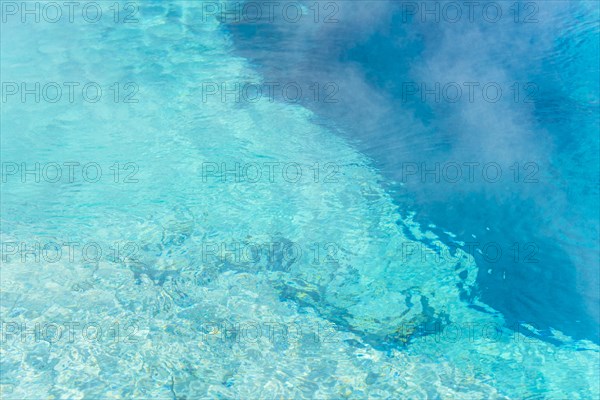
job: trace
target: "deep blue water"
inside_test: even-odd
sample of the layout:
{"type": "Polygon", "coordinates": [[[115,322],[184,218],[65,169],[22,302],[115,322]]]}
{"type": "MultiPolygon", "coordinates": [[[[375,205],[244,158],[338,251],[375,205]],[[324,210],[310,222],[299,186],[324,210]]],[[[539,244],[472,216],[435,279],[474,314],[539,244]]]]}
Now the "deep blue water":
{"type": "Polygon", "coordinates": [[[383,1],[343,1],[334,14],[338,23],[290,22],[230,23],[227,28],[233,35],[239,53],[253,61],[265,75],[265,81],[296,82],[306,88],[313,82],[333,82],[339,90],[332,98],[304,99],[304,104],[323,117],[324,123],[337,127],[382,170],[400,208],[424,225],[435,224],[435,232],[445,237],[445,244],[474,250],[479,268],[477,295],[491,307],[503,313],[509,326],[527,323],[545,337],[552,327],[575,337],[599,341],[599,282],[598,257],[599,91],[598,2],[498,2],[505,16],[493,23],[476,13],[455,23],[444,19],[444,14],[409,13],[405,5],[422,3],[383,1]],[[468,96],[468,82],[496,84],[504,92],[496,103],[493,92],[486,98],[474,88],[472,100],[468,96]],[[441,87],[454,82],[464,89],[459,101],[451,102],[457,92],[437,90],[437,95],[409,92],[416,87],[434,89],[437,81],[441,87]],[[425,168],[432,169],[440,162],[439,174],[419,175],[425,168]],[[461,166],[462,179],[455,179],[454,162],[461,166]],[[493,163],[488,175],[482,178],[482,166],[493,163]],[[495,182],[495,168],[500,168],[503,177],[495,182]],[[473,178],[467,178],[469,164],[473,166],[473,178]],[[522,13],[515,17],[515,3],[522,13]]]}

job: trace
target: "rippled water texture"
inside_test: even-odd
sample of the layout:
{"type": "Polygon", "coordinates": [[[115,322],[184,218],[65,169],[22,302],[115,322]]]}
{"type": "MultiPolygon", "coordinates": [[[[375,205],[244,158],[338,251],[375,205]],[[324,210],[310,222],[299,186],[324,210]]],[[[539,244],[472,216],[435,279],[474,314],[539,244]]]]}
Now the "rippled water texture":
{"type": "Polygon", "coordinates": [[[337,2],[337,23],[238,23],[206,15],[206,2],[135,2],[137,23],[122,24],[105,17],[98,22],[21,23],[17,17],[2,23],[1,62],[2,82],[99,82],[104,92],[99,102],[63,99],[54,102],[8,97],[4,83],[2,106],[2,266],[0,278],[0,317],[2,321],[0,387],[3,399],[60,398],[466,398],[599,398],[598,321],[598,3],[553,1],[538,4],[538,24],[445,24],[406,20],[399,2],[337,2]],[[533,82],[539,87],[534,103],[436,102],[403,99],[403,82],[468,81],[533,82]],[[452,162],[536,163],[538,184],[509,180],[496,186],[480,180],[467,184],[403,179],[405,163],[452,162]],[[207,83],[272,82],[335,82],[337,103],[261,98],[256,101],[222,101],[221,96],[206,96],[207,83]],[[295,164],[304,172],[300,179],[206,179],[207,166],[268,163],[295,164]],[[65,162],[94,163],[103,170],[99,180],[52,181],[9,173],[7,168],[40,165],[65,162]],[[464,246],[474,238],[480,243],[499,243],[507,252],[514,243],[535,243],[537,263],[493,262],[464,246]],[[209,245],[250,247],[267,242],[300,249],[292,258],[277,246],[268,258],[207,257],[209,245]],[[34,257],[17,244],[80,243],[73,257],[34,257]],[[101,257],[82,257],[79,249],[91,243],[104,251],[101,257]],[[51,333],[67,324],[76,324],[73,335],[51,333]],[[327,179],[330,163],[336,179],[327,179]],[[131,93],[138,102],[123,102],[131,93]]]}

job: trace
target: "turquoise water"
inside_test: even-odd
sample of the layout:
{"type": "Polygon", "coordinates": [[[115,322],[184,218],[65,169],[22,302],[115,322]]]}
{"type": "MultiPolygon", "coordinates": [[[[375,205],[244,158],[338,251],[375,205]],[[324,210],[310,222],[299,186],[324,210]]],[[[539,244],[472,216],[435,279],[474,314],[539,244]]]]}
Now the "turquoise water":
{"type": "MultiPolygon", "coordinates": [[[[71,398],[324,398],[599,398],[599,350],[595,332],[568,329],[568,323],[546,323],[540,333],[535,313],[510,312],[482,290],[482,278],[490,269],[476,254],[456,246],[477,222],[471,218],[460,225],[462,210],[424,216],[421,208],[440,200],[416,183],[407,185],[418,201],[403,202],[392,172],[399,166],[383,156],[397,139],[373,138],[370,146],[351,129],[375,125],[380,133],[385,114],[375,115],[354,85],[355,97],[339,95],[343,107],[353,103],[371,113],[372,120],[340,116],[322,104],[273,100],[264,96],[254,101],[233,101],[206,94],[207,84],[264,83],[273,78],[269,64],[250,54],[230,22],[207,16],[204,2],[134,2],[134,23],[121,23],[129,11],[121,4],[117,22],[110,4],[101,2],[104,15],[96,24],[79,17],[54,23],[24,23],[12,17],[2,22],[2,266],[0,280],[2,332],[0,389],[6,399],[71,398]],[[22,81],[32,88],[40,81],[40,101],[32,94],[22,96],[22,81]],[[78,83],[69,99],[68,82],[78,83]]],[[[556,229],[549,225],[550,237],[580,243],[597,252],[597,243],[574,228],[556,229]]],[[[575,214],[594,208],[596,192],[574,185],[575,214]]],[[[291,80],[303,86],[308,80],[293,77],[292,47],[284,40],[278,55],[291,80]]],[[[598,105],[592,81],[571,96],[574,103],[598,105]]],[[[594,147],[593,130],[598,118],[593,108],[582,140],[594,147]]],[[[354,54],[349,62],[377,66],[380,61],[354,54]]],[[[534,300],[553,297],[552,286],[542,286],[534,300]]],[[[427,140],[407,149],[426,158],[427,140]]],[[[594,282],[595,261],[578,280],[594,282]]],[[[564,73],[575,80],[586,68],[574,66],[564,73]]],[[[312,35],[303,42],[309,50],[324,37],[312,35]]],[[[522,197],[537,199],[547,194],[544,187],[522,197]]],[[[597,179],[597,154],[586,174],[597,179]]],[[[332,54],[336,36],[317,55],[332,54]]],[[[592,315],[597,295],[578,286],[580,293],[590,293],[592,315]]],[[[420,109],[422,121],[439,116],[420,109]]],[[[565,226],[570,214],[564,213],[557,223],[565,226]]],[[[357,13],[374,6],[362,1],[357,13]]],[[[555,161],[573,154],[556,152],[555,161]]],[[[519,286],[536,285],[524,277],[519,286]]],[[[271,47],[259,37],[254,45],[271,47]]],[[[448,117],[435,123],[457,124],[448,117]]],[[[495,196],[485,191],[477,201],[495,196]]],[[[568,122],[555,128],[575,129],[568,122]]],[[[383,91],[368,101],[375,105],[383,91]]],[[[527,160],[543,160],[546,152],[527,160]]]]}

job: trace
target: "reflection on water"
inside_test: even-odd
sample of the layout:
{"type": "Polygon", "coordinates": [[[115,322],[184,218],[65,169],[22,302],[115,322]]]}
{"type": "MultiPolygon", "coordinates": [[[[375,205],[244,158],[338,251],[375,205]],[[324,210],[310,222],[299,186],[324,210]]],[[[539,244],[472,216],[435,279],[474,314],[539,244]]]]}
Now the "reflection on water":
{"type": "Polygon", "coordinates": [[[0,294],[0,397],[9,399],[52,398],[516,398],[598,398],[598,345],[557,332],[543,340],[527,337],[517,319],[536,325],[558,327],[577,337],[594,336],[582,296],[590,293],[590,309],[595,303],[592,275],[595,224],[596,188],[597,161],[590,132],[596,129],[597,92],[581,71],[596,63],[594,43],[583,40],[596,25],[555,31],[568,21],[589,20],[561,2],[538,14],[558,21],[528,27],[407,23],[390,2],[344,2],[338,11],[339,23],[282,25],[223,24],[202,14],[212,2],[139,2],[139,24],[115,24],[111,14],[100,22],[22,23],[18,16],[2,26],[2,78],[8,82],[97,82],[108,96],[95,103],[66,96],[56,102],[12,95],[2,105],[1,265],[0,294]],[[412,83],[445,78],[465,85],[475,79],[500,84],[512,96],[496,102],[421,101],[412,83]],[[231,92],[225,102],[216,94],[220,83],[270,82],[276,79],[303,87],[306,106],[266,100],[236,102],[231,92]],[[298,181],[265,172],[255,179],[231,165],[264,166],[270,163],[295,165],[305,172],[298,181]],[[455,163],[476,167],[472,180],[452,182],[455,163]],[[121,82],[119,95],[128,96],[127,83],[138,84],[137,103],[120,100],[113,82],[121,82]],[[543,93],[533,104],[509,100],[543,93]],[[504,179],[493,183],[493,165],[502,168],[504,179]],[[500,248],[504,252],[498,262],[484,262],[500,248]],[[515,40],[517,30],[537,46],[515,40]],[[439,183],[430,170],[443,163],[439,183]],[[483,250],[476,265],[468,253],[483,250]],[[481,163],[492,167],[481,176],[481,163]],[[59,180],[51,173],[63,166],[59,180]]]}
{"type": "Polygon", "coordinates": [[[334,98],[303,96],[302,103],[319,114],[321,123],[337,128],[369,156],[388,179],[386,184],[404,213],[415,213],[415,219],[444,237],[447,245],[472,249],[479,266],[479,297],[502,314],[510,324],[524,322],[538,329],[543,337],[552,327],[574,337],[599,341],[598,244],[598,88],[599,66],[597,2],[557,2],[504,4],[504,17],[493,23],[474,14],[473,22],[465,18],[456,23],[408,10],[404,2],[338,2],[337,23],[315,23],[311,20],[227,24],[239,53],[258,66],[268,82],[296,82],[304,89],[315,83],[335,85],[334,98]],[[521,13],[508,8],[517,5],[521,13]]]}

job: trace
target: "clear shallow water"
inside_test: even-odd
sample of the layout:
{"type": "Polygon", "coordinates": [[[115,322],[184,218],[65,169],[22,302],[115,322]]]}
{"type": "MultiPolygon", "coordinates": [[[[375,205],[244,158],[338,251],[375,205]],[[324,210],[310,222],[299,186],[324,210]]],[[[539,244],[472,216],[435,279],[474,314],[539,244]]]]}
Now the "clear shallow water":
{"type": "MultiPolygon", "coordinates": [[[[539,292],[565,287],[565,293],[535,296],[523,317],[525,291],[508,303],[505,291],[528,286],[535,271],[495,291],[486,288],[487,264],[450,242],[489,228],[457,207],[472,208],[491,197],[507,207],[509,196],[480,183],[465,199],[450,203],[441,195],[451,185],[395,185],[399,154],[417,153],[438,145],[435,134],[422,135],[400,122],[404,116],[387,120],[379,93],[366,98],[358,88],[379,84],[393,94],[394,71],[338,88],[355,91],[353,96],[338,94],[342,107],[280,101],[224,102],[217,96],[203,100],[203,82],[302,81],[302,75],[272,77],[274,63],[263,62],[241,35],[231,25],[202,17],[202,3],[140,3],[138,24],[112,23],[2,24],[2,82],[99,82],[107,94],[97,102],[3,101],[2,106],[2,161],[19,163],[98,163],[103,173],[98,182],[62,179],[55,183],[8,175],[2,185],[2,396],[7,398],[76,397],[197,398],[315,398],[366,397],[451,398],[598,397],[598,351],[591,310],[584,330],[570,329],[566,312],[534,312],[556,298],[580,311],[581,295],[595,299],[592,289],[574,289],[567,266],[539,292]],[[208,163],[297,163],[305,174],[299,179],[225,180],[202,176],[208,163]],[[101,259],[74,251],[74,257],[22,257],[10,244],[93,243],[103,251],[101,259]],[[275,246],[272,254],[256,258],[213,255],[212,245],[252,247],[278,243],[302,250],[294,257],[275,246]],[[114,102],[112,83],[136,83],[138,103],[114,102]],[[53,329],[75,322],[72,337],[52,335],[53,329]],[[445,255],[438,260],[423,259],[422,253],[402,251],[408,247],[445,255]],[[21,335],[22,324],[33,330],[37,324],[51,332],[21,335]],[[327,162],[338,167],[333,179],[325,179],[327,162]],[[359,108],[371,114],[347,117],[359,108]],[[321,173],[317,181],[312,173],[317,162],[321,173]],[[537,337],[529,337],[535,328],[546,329],[537,337]],[[399,137],[399,126],[410,133],[399,137]],[[93,339],[97,326],[104,333],[93,339]]],[[[331,49],[353,47],[341,62],[377,69],[388,62],[375,60],[368,51],[338,42],[353,36],[317,35],[313,25],[290,40],[284,35],[278,51],[260,36],[252,42],[278,55],[279,69],[295,74],[288,56],[320,48],[315,64],[299,72],[341,75],[331,49]]],[[[593,234],[595,191],[582,185],[543,187],[518,191],[518,201],[538,200],[549,190],[575,200],[573,215],[587,212],[593,234]]],[[[521,206],[491,218],[506,223],[494,235],[541,235],[531,221],[552,220],[551,208],[564,220],[571,216],[551,203],[525,219],[526,233],[515,222],[521,206]]],[[[572,95],[586,119],[576,123],[582,133],[570,145],[595,145],[592,128],[596,125],[593,80],[572,95]]],[[[571,259],[586,253],[568,246],[570,241],[598,252],[583,220],[548,229],[551,240],[561,233],[571,259]]],[[[579,153],[549,150],[561,172],[571,172],[586,182],[597,173],[597,159],[589,152],[589,169],[574,168],[560,161],[579,153]]],[[[418,103],[423,119],[451,126],[452,116],[418,103]]],[[[584,282],[593,282],[595,264],[574,263],[584,282]]],[[[569,125],[569,120],[552,126],[558,139],[569,125]]],[[[539,65],[576,57],[560,53],[539,65]]],[[[371,7],[386,16],[386,7],[360,5],[357,14],[371,7]]],[[[586,73],[586,67],[574,67],[569,76],[586,73]]],[[[546,161],[546,150],[527,160],[546,161]]],[[[464,153],[454,153],[455,160],[468,160],[464,153]]],[[[357,41],[372,49],[367,36],[357,41]]],[[[130,92],[121,86],[119,101],[130,92]]],[[[546,108],[535,109],[542,119],[546,108]]],[[[431,159],[444,159],[434,151],[431,159]]],[[[512,142],[509,153],[518,153],[512,142]]]]}

